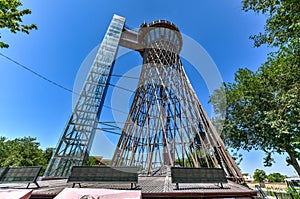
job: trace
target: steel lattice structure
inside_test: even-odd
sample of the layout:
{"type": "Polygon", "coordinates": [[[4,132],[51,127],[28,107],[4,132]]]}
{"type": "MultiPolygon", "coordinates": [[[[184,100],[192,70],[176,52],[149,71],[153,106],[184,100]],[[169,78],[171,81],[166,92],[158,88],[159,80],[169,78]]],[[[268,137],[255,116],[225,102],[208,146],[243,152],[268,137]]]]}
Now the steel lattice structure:
{"type": "Polygon", "coordinates": [[[98,122],[103,104],[105,95],[109,82],[110,76],[113,66],[125,20],[124,18],[116,15],[115,14],[109,26],[109,27],[92,65],[77,102],[56,149],[48,165],[45,176],[52,177],[60,177],[67,176],[74,165],[81,165],[88,154],[91,147],[92,142],[98,122]]]}
{"type": "Polygon", "coordinates": [[[182,40],[181,35],[177,27],[173,24],[167,21],[153,21],[148,26],[146,23],[142,24],[138,34],[138,42],[143,48],[141,54],[143,58],[143,65],[137,90],[136,91],[132,105],[120,138],[112,161],[112,165],[117,166],[139,166],[142,174],[150,175],[161,174],[167,166],[199,167],[206,167],[223,168],[227,175],[238,181],[242,181],[242,176],[238,168],[224,145],[224,144],[201,105],[187,77],[181,62],[179,55],[182,45],[182,40]]]}
{"type": "Polygon", "coordinates": [[[162,174],[170,166],[199,167],[206,167],[223,168],[228,177],[239,183],[243,182],[242,174],[227,150],[223,142],[200,103],[190,83],[182,65],[179,54],[182,46],[182,38],[178,28],[173,23],[163,20],[155,21],[149,24],[143,23],[138,31],[129,29],[124,26],[125,19],[115,15],[103,40],[74,110],[47,169],[45,176],[68,176],[72,165],[81,165],[88,154],[100,114],[117,50],[120,45],[140,52],[143,59],[143,65],[139,81],[127,119],[124,126],[112,160],[112,166],[139,166],[141,174],[148,175],[162,174]]]}

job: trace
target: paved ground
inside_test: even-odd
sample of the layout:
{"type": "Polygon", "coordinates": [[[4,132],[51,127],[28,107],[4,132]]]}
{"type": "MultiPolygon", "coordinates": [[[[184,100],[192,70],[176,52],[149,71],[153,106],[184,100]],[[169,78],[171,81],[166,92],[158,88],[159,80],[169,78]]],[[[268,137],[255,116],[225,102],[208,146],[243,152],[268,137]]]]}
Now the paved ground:
{"type": "MultiPolygon", "coordinates": [[[[139,177],[139,181],[135,190],[141,190],[143,198],[160,197],[172,198],[183,197],[195,198],[210,197],[239,197],[250,198],[257,193],[256,192],[243,186],[231,182],[224,184],[224,188],[220,188],[217,184],[205,184],[201,183],[197,184],[179,184],[179,190],[176,189],[176,185],[171,183],[171,178],[167,176],[162,176],[160,177],[139,177]]],[[[30,188],[33,188],[32,198],[52,198],[55,196],[65,188],[68,187],[72,187],[72,183],[68,183],[65,179],[61,180],[56,180],[38,181],[41,188],[37,189],[34,184],[30,184],[30,188]]],[[[111,184],[89,183],[81,183],[82,188],[98,188],[113,189],[130,190],[130,184],[111,184]]],[[[26,184],[0,184],[0,189],[10,188],[23,189],[26,187],[26,184]]]]}

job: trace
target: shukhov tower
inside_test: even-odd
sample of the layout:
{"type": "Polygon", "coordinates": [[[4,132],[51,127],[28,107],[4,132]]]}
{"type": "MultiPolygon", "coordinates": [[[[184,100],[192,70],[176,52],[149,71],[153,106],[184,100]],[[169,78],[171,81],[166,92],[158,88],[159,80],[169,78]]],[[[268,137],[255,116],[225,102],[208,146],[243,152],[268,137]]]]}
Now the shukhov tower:
{"type": "Polygon", "coordinates": [[[146,175],[154,175],[163,174],[170,166],[223,168],[228,177],[238,182],[243,182],[241,173],[201,105],[188,79],[179,56],[183,43],[181,34],[178,29],[173,23],[162,20],[142,24],[138,31],[129,29],[124,26],[125,19],[115,15],[104,38],[80,95],[79,99],[46,172],[46,176],[67,176],[72,165],[81,165],[88,154],[100,114],[118,46],[122,45],[128,48],[139,51],[143,59],[143,64],[137,88],[135,92],[131,107],[113,156],[112,166],[138,166],[141,174],[146,175]]]}
{"type": "Polygon", "coordinates": [[[160,174],[169,166],[198,167],[212,167],[223,168],[227,175],[239,180],[241,176],[240,172],[232,158],[226,149],[221,139],[201,105],[188,79],[181,62],[179,54],[182,46],[182,38],[178,28],[173,24],[167,21],[161,20],[142,24],[138,33],[138,42],[143,48],[141,54],[143,58],[143,64],[138,86],[136,90],[132,105],[116,149],[112,162],[113,166],[139,166],[142,174],[151,175],[160,174]]]}

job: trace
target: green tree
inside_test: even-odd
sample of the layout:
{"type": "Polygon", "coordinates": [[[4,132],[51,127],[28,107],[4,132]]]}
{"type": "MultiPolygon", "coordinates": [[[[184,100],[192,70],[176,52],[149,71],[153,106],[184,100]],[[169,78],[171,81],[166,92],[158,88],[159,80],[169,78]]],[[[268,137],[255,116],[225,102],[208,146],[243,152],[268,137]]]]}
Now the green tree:
{"type": "Polygon", "coordinates": [[[288,154],[287,163],[293,166],[300,176],[300,168],[299,164],[300,156],[300,131],[299,127],[300,115],[300,33],[300,2],[297,0],[273,0],[267,1],[251,0],[243,0],[245,10],[269,15],[265,27],[265,32],[250,37],[254,40],[254,45],[258,47],[264,43],[277,50],[268,55],[268,60],[254,72],[248,69],[239,69],[235,74],[235,78],[233,83],[224,83],[224,90],[227,101],[216,91],[211,98],[211,102],[216,110],[226,115],[222,133],[224,140],[229,147],[246,150],[257,149],[262,150],[267,154],[264,159],[265,166],[271,166],[273,162],[272,154],[277,153],[281,154],[285,152],[288,154]],[[224,113],[224,104],[227,104],[224,113]]]}
{"type": "Polygon", "coordinates": [[[50,148],[46,148],[44,152],[44,157],[47,164],[50,160],[53,154],[55,148],[51,148],[50,146],[50,148]]]}
{"type": "Polygon", "coordinates": [[[258,169],[257,168],[254,172],[253,177],[256,182],[264,182],[264,181],[267,177],[266,173],[265,172],[265,171],[258,169]]]}
{"type": "Polygon", "coordinates": [[[40,147],[40,143],[36,141],[36,138],[29,137],[17,138],[12,140],[8,140],[8,139],[4,137],[0,137],[0,166],[2,167],[13,166],[42,166],[43,168],[41,174],[43,174],[43,173],[47,167],[49,161],[52,156],[54,148],[46,148],[43,152],[43,150],[38,147],[40,147]]]}
{"type": "Polygon", "coordinates": [[[243,8],[246,12],[251,11],[258,13],[264,14],[268,17],[265,26],[265,32],[254,35],[249,37],[254,40],[254,44],[257,48],[263,44],[266,44],[272,47],[277,47],[282,50],[287,47],[290,48],[299,48],[300,22],[300,4],[298,0],[270,0],[266,1],[258,0],[242,0],[243,4],[243,8]]]}
{"type": "Polygon", "coordinates": [[[253,177],[255,181],[260,183],[261,187],[265,187],[264,182],[267,177],[266,173],[265,172],[265,171],[258,169],[257,168],[254,172],[253,177]]]}
{"type": "Polygon", "coordinates": [[[267,176],[268,182],[284,182],[284,179],[288,176],[283,175],[279,173],[273,173],[271,174],[270,174],[267,176]]]}
{"type": "Polygon", "coordinates": [[[97,163],[97,159],[93,156],[88,156],[87,160],[84,162],[84,165],[90,166],[94,166],[99,165],[97,163]]]}
{"type": "Polygon", "coordinates": [[[51,148],[46,148],[43,152],[42,156],[43,156],[41,160],[40,166],[44,166],[43,167],[41,174],[42,176],[45,171],[52,156],[54,152],[54,149],[56,148],[53,148],[49,147],[51,148]]]}
{"type": "Polygon", "coordinates": [[[41,166],[44,164],[45,160],[44,154],[42,149],[39,149],[40,143],[36,142],[36,138],[29,137],[25,137],[23,138],[17,138],[13,140],[6,140],[4,137],[3,139],[7,141],[3,141],[2,162],[1,160],[0,165],[4,167],[9,166],[36,166],[40,165],[41,166]]]}
{"type": "Polygon", "coordinates": [[[2,166],[1,163],[4,162],[6,156],[5,155],[6,151],[5,146],[5,142],[6,138],[1,136],[0,137],[0,155],[1,153],[0,158],[0,166],[2,166]]]}
{"type": "MultiPolygon", "coordinates": [[[[37,27],[34,23],[29,25],[23,24],[22,17],[25,15],[31,14],[31,10],[29,9],[20,9],[21,6],[22,8],[22,4],[20,0],[0,0],[0,28],[2,29],[6,28],[12,32],[13,33],[22,32],[28,34],[29,34],[29,31],[33,29],[37,29],[37,27]]],[[[8,48],[9,46],[7,43],[0,41],[0,48],[8,48]]],[[[0,37],[1,39],[1,34],[0,37]]]]}

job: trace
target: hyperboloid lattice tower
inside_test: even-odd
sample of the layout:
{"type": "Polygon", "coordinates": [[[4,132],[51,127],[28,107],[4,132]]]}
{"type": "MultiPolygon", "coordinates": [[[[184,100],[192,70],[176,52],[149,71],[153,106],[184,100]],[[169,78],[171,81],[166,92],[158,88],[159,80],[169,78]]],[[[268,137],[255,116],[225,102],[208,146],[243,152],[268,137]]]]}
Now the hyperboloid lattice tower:
{"type": "Polygon", "coordinates": [[[160,20],[147,24],[142,24],[138,33],[138,43],[144,48],[141,52],[143,59],[143,64],[138,86],[136,90],[132,105],[120,138],[112,161],[112,165],[117,166],[139,166],[142,174],[153,175],[164,172],[168,166],[201,167],[212,167],[223,168],[227,175],[238,181],[242,180],[240,171],[233,160],[200,103],[188,79],[181,62],[179,54],[182,46],[182,37],[177,27],[168,21],[160,20]]]}
{"type": "Polygon", "coordinates": [[[78,101],[74,109],[53,157],[50,162],[45,175],[50,176],[68,176],[72,165],[81,165],[88,154],[99,118],[117,50],[119,45],[139,51],[143,59],[143,64],[139,81],[128,116],[119,139],[112,161],[112,166],[138,166],[141,174],[150,175],[163,174],[170,166],[223,168],[228,177],[238,182],[244,182],[239,169],[228,152],[222,140],[201,105],[190,83],[182,65],[179,54],[183,43],[179,30],[173,23],[162,20],[142,24],[138,31],[129,29],[124,26],[125,19],[115,15],[106,33],[82,90],[78,101]]]}

